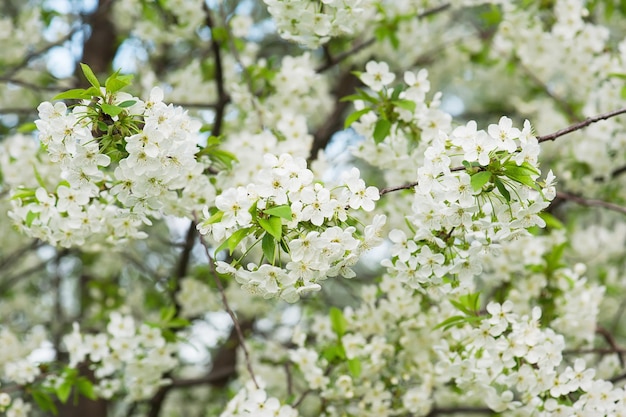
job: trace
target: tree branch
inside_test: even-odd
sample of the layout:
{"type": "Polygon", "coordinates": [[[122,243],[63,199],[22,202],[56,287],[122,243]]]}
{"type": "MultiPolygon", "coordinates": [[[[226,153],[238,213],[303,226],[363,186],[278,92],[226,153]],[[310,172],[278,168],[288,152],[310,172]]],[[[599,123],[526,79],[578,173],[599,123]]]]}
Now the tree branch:
{"type": "Polygon", "coordinates": [[[208,243],[207,243],[200,234],[200,241],[205,251],[209,263],[211,267],[211,271],[216,285],[220,293],[223,305],[229,315],[230,316],[239,339],[239,343],[244,354],[247,369],[253,382],[258,389],[259,387],[252,366],[249,353],[245,343],[245,340],[241,326],[235,314],[229,305],[228,300],[225,294],[225,290],[215,268],[215,262],[211,255],[208,243]]]}
{"type": "Polygon", "coordinates": [[[548,135],[542,136],[538,136],[537,139],[539,143],[549,141],[553,141],[558,138],[565,135],[581,129],[599,121],[604,120],[626,113],[626,107],[621,109],[615,110],[610,112],[601,114],[593,117],[588,118],[581,122],[577,123],[548,135]]]}
{"type": "Polygon", "coordinates": [[[565,192],[560,191],[556,193],[556,198],[573,202],[580,205],[588,207],[600,207],[621,213],[626,215],[626,207],[621,206],[613,203],[601,200],[594,199],[590,199],[572,194],[565,192]]]}
{"type": "Polygon", "coordinates": [[[225,90],[224,83],[223,67],[221,53],[221,44],[214,35],[214,31],[215,27],[211,13],[211,12],[206,2],[203,3],[203,8],[205,15],[205,23],[211,31],[211,49],[213,53],[215,64],[215,79],[218,96],[218,101],[215,106],[215,121],[211,133],[214,136],[220,136],[225,112],[225,108],[229,100],[228,96],[225,90]]]}
{"type": "Polygon", "coordinates": [[[442,415],[457,414],[463,413],[468,414],[482,414],[495,415],[496,413],[492,410],[486,407],[478,407],[458,406],[460,407],[438,408],[433,408],[425,417],[434,417],[442,415]]]}

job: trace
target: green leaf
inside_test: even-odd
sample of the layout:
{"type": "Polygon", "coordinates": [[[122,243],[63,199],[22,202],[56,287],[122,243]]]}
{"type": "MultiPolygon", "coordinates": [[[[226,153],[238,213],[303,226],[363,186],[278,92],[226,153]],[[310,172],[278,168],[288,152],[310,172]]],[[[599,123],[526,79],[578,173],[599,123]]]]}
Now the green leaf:
{"type": "Polygon", "coordinates": [[[280,217],[272,216],[266,219],[259,217],[257,220],[259,225],[265,230],[273,236],[277,241],[282,239],[282,222],[280,217]]]}
{"type": "Polygon", "coordinates": [[[525,169],[521,167],[506,167],[506,169],[502,171],[504,175],[512,180],[521,184],[526,185],[534,189],[539,189],[535,181],[531,178],[531,174],[525,169]]]}
{"type": "Polygon", "coordinates": [[[17,132],[22,133],[28,133],[36,130],[37,128],[36,124],[33,122],[28,122],[22,124],[18,127],[17,132]]]}
{"type": "Polygon", "coordinates": [[[414,112],[416,108],[416,104],[414,101],[408,100],[399,100],[393,102],[396,106],[409,111],[412,113],[414,112]]]}
{"type": "Polygon", "coordinates": [[[339,308],[335,307],[330,307],[330,316],[331,326],[334,332],[340,339],[346,332],[347,326],[347,322],[342,312],[339,308]]]}
{"type": "Polygon", "coordinates": [[[264,213],[271,216],[276,216],[287,220],[290,221],[292,220],[292,211],[289,205],[285,204],[286,205],[281,205],[272,207],[264,210],[263,213],[264,213]]]}
{"type": "Polygon", "coordinates": [[[336,359],[341,359],[345,358],[345,351],[342,345],[332,345],[323,349],[320,355],[328,361],[332,362],[336,359]]]}
{"type": "Polygon", "coordinates": [[[471,185],[474,191],[478,191],[482,189],[482,188],[490,179],[492,175],[492,173],[488,171],[481,171],[476,173],[471,176],[471,185]]]}
{"type": "Polygon", "coordinates": [[[66,403],[69,396],[71,392],[72,386],[72,379],[66,379],[63,383],[59,384],[56,389],[56,394],[59,400],[64,404],[66,403]]]}
{"type": "Polygon", "coordinates": [[[97,78],[91,69],[87,64],[81,63],[80,64],[83,73],[88,81],[91,85],[99,90],[101,86],[97,78]]]}
{"type": "Polygon", "coordinates": [[[166,323],[166,327],[169,328],[183,328],[189,326],[190,324],[189,320],[186,319],[181,317],[177,317],[170,320],[166,323]]]}
{"type": "Polygon", "coordinates": [[[352,358],[354,359],[349,359],[347,362],[348,368],[353,376],[357,378],[360,376],[362,368],[361,367],[361,361],[357,358],[352,358]]]}
{"type": "Polygon", "coordinates": [[[556,229],[563,229],[564,227],[563,223],[551,214],[546,212],[540,212],[538,215],[546,222],[546,226],[549,228],[556,229]]]}
{"type": "Polygon", "coordinates": [[[267,233],[263,235],[262,244],[262,250],[265,257],[267,261],[273,264],[275,263],[276,243],[274,239],[271,234],[267,233]]]}
{"type": "Polygon", "coordinates": [[[125,108],[130,107],[137,103],[137,101],[135,100],[127,100],[123,102],[116,105],[119,107],[125,108]]]}
{"type": "MultiPolygon", "coordinates": [[[[398,100],[401,93],[404,89],[404,85],[401,84],[395,87],[394,86],[393,92],[391,98],[392,101],[394,101],[398,100]]],[[[404,101],[409,101],[407,100],[401,100],[404,101]]]]}
{"type": "Polygon", "coordinates": [[[106,90],[110,93],[114,93],[124,88],[130,84],[130,80],[125,76],[119,76],[119,69],[117,72],[108,77],[105,82],[105,86],[106,90]]]}
{"type": "Polygon", "coordinates": [[[224,249],[228,248],[231,256],[238,244],[247,236],[248,236],[251,229],[251,226],[246,228],[240,229],[235,232],[215,250],[216,253],[224,249]]]}
{"type": "Polygon", "coordinates": [[[31,394],[34,400],[37,404],[41,411],[45,412],[50,411],[55,415],[59,414],[57,408],[51,396],[47,393],[40,390],[33,390],[31,394]]]}
{"type": "Polygon", "coordinates": [[[218,210],[210,217],[201,223],[204,225],[207,225],[217,223],[221,221],[224,215],[224,212],[218,210]]]}
{"type": "Polygon", "coordinates": [[[103,112],[108,115],[112,117],[118,116],[124,109],[120,107],[115,105],[111,105],[106,103],[102,103],[101,106],[103,112]]]}
{"type": "Polygon", "coordinates": [[[434,327],[433,330],[441,328],[444,330],[446,330],[450,328],[463,323],[467,321],[467,320],[466,316],[457,315],[449,318],[441,322],[434,327]]]}
{"type": "Polygon", "coordinates": [[[56,100],[75,99],[79,100],[86,99],[88,100],[92,98],[92,96],[87,90],[83,89],[71,89],[64,92],[58,94],[51,99],[56,100]]]}
{"type": "Polygon", "coordinates": [[[36,219],[39,217],[39,213],[35,212],[29,211],[26,216],[25,223],[27,227],[30,227],[34,221],[36,219]]]}
{"type": "Polygon", "coordinates": [[[22,200],[26,199],[30,199],[35,197],[35,193],[36,193],[35,189],[21,189],[11,196],[11,200],[18,199],[22,199],[22,200]]]}
{"type": "Polygon", "coordinates": [[[352,113],[347,117],[344,123],[344,129],[346,129],[355,122],[362,116],[367,113],[371,111],[371,109],[369,108],[365,108],[360,110],[359,110],[352,113]]]}
{"type": "Polygon", "coordinates": [[[85,397],[92,400],[96,400],[97,396],[95,393],[93,385],[91,381],[85,377],[80,377],[76,382],[76,387],[79,393],[85,397]]]}
{"type": "Polygon", "coordinates": [[[497,177],[495,177],[494,182],[497,188],[501,194],[508,203],[511,199],[509,191],[506,188],[503,182],[497,177]]]}
{"type": "Polygon", "coordinates": [[[477,293],[472,293],[461,296],[458,301],[454,300],[449,300],[451,304],[459,310],[467,315],[474,316],[479,315],[480,311],[480,292],[475,292],[477,293]]]}
{"type": "Polygon", "coordinates": [[[391,129],[392,124],[389,120],[380,118],[376,123],[373,134],[374,142],[378,143],[382,142],[388,135],[391,129]]]}
{"type": "Polygon", "coordinates": [[[160,320],[163,324],[168,322],[175,317],[176,313],[176,307],[172,305],[173,306],[169,306],[161,308],[160,313],[160,320]]]}

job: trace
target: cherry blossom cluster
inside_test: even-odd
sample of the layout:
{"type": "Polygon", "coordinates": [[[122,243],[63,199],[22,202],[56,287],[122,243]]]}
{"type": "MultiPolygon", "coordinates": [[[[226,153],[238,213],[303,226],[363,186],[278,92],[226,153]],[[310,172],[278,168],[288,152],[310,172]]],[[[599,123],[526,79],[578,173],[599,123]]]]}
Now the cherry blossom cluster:
{"type": "MultiPolygon", "coordinates": [[[[535,125],[549,131],[558,126],[618,108],[623,105],[622,92],[626,84],[624,73],[626,42],[621,38],[611,39],[610,28],[589,18],[591,4],[576,0],[560,0],[555,2],[550,25],[538,18],[534,9],[522,9],[517,5],[511,4],[503,8],[503,19],[498,28],[492,53],[495,58],[511,55],[510,51],[514,51],[512,59],[519,61],[520,74],[527,77],[547,93],[547,98],[525,102],[519,101],[512,104],[525,114],[532,115],[535,125]],[[582,105],[570,105],[566,103],[579,103],[582,105]]],[[[626,141],[622,132],[624,128],[623,119],[617,118],[600,123],[587,129],[584,134],[576,132],[556,149],[546,145],[544,160],[552,163],[569,190],[589,193],[603,187],[595,179],[600,177],[610,180],[612,171],[626,163],[626,159],[620,151],[626,141]],[[568,153],[569,158],[559,158],[564,153],[568,153]],[[579,175],[583,169],[586,175],[579,175]]]]}
{"type": "Polygon", "coordinates": [[[155,88],[146,102],[125,93],[107,94],[108,103],[99,100],[69,109],[63,102],[52,103],[44,102],[39,107],[40,119],[36,121],[42,146],[48,155],[40,157],[61,168],[61,180],[51,188],[42,180],[37,188],[22,188],[14,192],[12,218],[29,234],[52,244],[69,247],[105,237],[112,243],[147,236],[140,229],[143,224],[151,224],[151,218],[158,218],[165,214],[183,215],[200,208],[214,197],[214,189],[203,172],[206,166],[196,160],[198,134],[200,123],[191,119],[182,108],[162,103],[162,90],[155,88]]]}
{"type": "Polygon", "coordinates": [[[279,33],[284,38],[301,44],[312,50],[329,41],[333,37],[345,35],[353,35],[361,30],[368,18],[372,15],[373,4],[372,0],[359,0],[355,1],[341,0],[325,0],[318,2],[307,0],[264,0],[270,13],[273,17],[279,33]]]}
{"type": "Polygon", "coordinates": [[[8,328],[4,327],[0,329],[0,383],[0,412],[6,411],[6,415],[16,417],[23,415],[27,415],[32,406],[17,395],[11,395],[11,391],[10,387],[17,385],[27,385],[32,383],[41,376],[41,370],[36,363],[28,358],[31,353],[42,346],[47,341],[47,337],[43,327],[35,327],[27,334],[22,337],[19,336],[8,328]],[[5,393],[4,388],[9,388],[5,393]]]}
{"type": "Polygon", "coordinates": [[[455,344],[443,343],[434,347],[443,359],[437,369],[437,378],[440,382],[451,381],[469,395],[479,390],[485,394],[485,402],[493,411],[519,410],[528,413],[540,409],[543,416],[570,415],[577,412],[583,415],[607,415],[624,410],[624,391],[608,381],[594,378],[595,370],[586,367],[584,359],[576,359],[572,365],[564,363],[563,352],[565,345],[564,338],[549,328],[542,328],[540,323],[541,309],[535,308],[530,315],[520,316],[512,312],[514,303],[508,301],[502,304],[492,303],[487,305],[488,316],[477,327],[458,332],[455,336],[455,344]]]}
{"type": "Polygon", "coordinates": [[[254,182],[246,187],[228,188],[215,198],[215,207],[204,208],[204,220],[197,225],[200,232],[221,246],[217,249],[228,248],[232,255],[237,247],[239,253],[231,263],[218,262],[218,271],[233,276],[245,289],[268,298],[277,297],[294,303],[302,294],[320,289],[320,281],[339,275],[350,278],[355,275],[350,267],[355,264],[361,252],[378,244],[381,240],[379,234],[385,217],[378,216],[371,225],[361,229],[349,215],[348,210],[362,209],[368,212],[374,210],[374,202],[380,198],[376,187],[366,187],[356,167],[342,176],[342,185],[330,189],[315,181],[303,158],[294,158],[288,154],[283,154],[278,157],[267,153],[264,158],[264,168],[258,172],[254,182]],[[268,263],[248,262],[255,254],[268,263]]]}
{"type": "Polygon", "coordinates": [[[223,412],[220,415],[220,417],[243,417],[248,416],[271,417],[299,417],[298,411],[290,406],[282,404],[277,398],[268,396],[267,392],[262,387],[256,387],[252,381],[249,381],[246,386],[241,388],[238,392],[230,401],[223,412]]]}
{"type": "MultiPolygon", "coordinates": [[[[176,346],[166,341],[159,328],[143,324],[139,327],[131,316],[113,312],[110,317],[106,332],[94,334],[82,334],[79,325],[75,322],[73,332],[66,335],[63,340],[70,357],[70,368],[87,361],[99,383],[95,388],[99,397],[108,399],[118,394],[125,392],[130,399],[135,401],[150,398],[159,387],[170,382],[163,375],[178,365],[178,361],[174,356],[176,346]]],[[[59,377],[54,384],[63,384],[63,378],[59,377]]]]}
{"type": "Polygon", "coordinates": [[[317,315],[304,333],[302,328],[294,333],[293,341],[297,346],[289,351],[289,359],[299,370],[298,377],[323,398],[328,416],[338,416],[348,413],[371,416],[405,413],[424,416],[437,408],[458,405],[488,407],[495,412],[516,412],[521,415],[529,415],[540,410],[542,416],[572,415],[577,410],[583,410],[591,415],[610,415],[624,408],[624,392],[596,374],[595,370],[587,367],[584,359],[574,356],[569,360],[563,355],[567,339],[542,323],[542,314],[539,307],[532,308],[529,313],[519,314],[516,310],[527,308],[527,304],[516,305],[510,300],[503,303],[489,302],[484,313],[476,311],[475,316],[459,321],[459,311],[445,300],[441,303],[418,292],[409,291],[392,276],[385,276],[380,285],[365,287],[362,292],[363,304],[354,310],[346,308],[342,315],[326,316],[317,315]],[[420,303],[429,303],[428,314],[423,314],[420,303]],[[306,333],[316,335],[307,341],[306,333]]]}
{"type": "MultiPolygon", "coordinates": [[[[395,78],[386,63],[370,61],[360,79],[376,94],[371,96],[364,92],[358,95],[355,129],[366,138],[371,138],[369,150],[362,148],[361,154],[367,154],[371,162],[378,147],[385,153],[393,147],[397,153],[412,147],[422,151],[419,157],[414,150],[410,155],[418,160],[419,166],[410,181],[414,182],[411,212],[406,218],[410,225],[410,234],[398,229],[392,231],[389,237],[393,243],[391,260],[384,261],[385,266],[396,270],[400,280],[415,288],[434,285],[449,292],[456,285],[471,285],[471,278],[481,272],[478,253],[487,248],[493,250],[502,242],[527,233],[527,229],[534,226],[546,226],[539,214],[555,196],[554,177],[550,172],[544,182],[540,180],[538,163],[539,145],[527,120],[522,130],[513,126],[512,120],[503,116],[498,123],[489,125],[487,130],[478,130],[475,120],[452,129],[450,116],[425,99],[429,86],[426,72],[406,72],[404,78],[406,86],[390,87],[395,78]],[[442,278],[451,275],[457,276],[452,286],[442,278]]],[[[387,169],[387,161],[382,161],[381,165],[387,169]]]]}

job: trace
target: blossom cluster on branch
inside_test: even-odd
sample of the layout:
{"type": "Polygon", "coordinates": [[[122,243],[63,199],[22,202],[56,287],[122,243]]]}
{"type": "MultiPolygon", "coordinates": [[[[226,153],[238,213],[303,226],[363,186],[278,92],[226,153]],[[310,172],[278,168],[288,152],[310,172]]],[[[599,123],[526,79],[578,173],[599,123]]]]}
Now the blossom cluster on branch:
{"type": "Polygon", "coordinates": [[[509,415],[522,417],[623,416],[626,409],[625,257],[626,145],[626,13],[620,0],[492,1],[328,0],[130,1],[66,6],[43,2],[34,9],[13,1],[1,6],[0,36],[7,48],[0,62],[0,210],[7,215],[0,229],[5,238],[0,257],[0,416],[15,417],[45,414],[140,417],[220,416],[225,417],[509,415]],[[84,61],[67,77],[51,64],[61,49],[73,53],[81,43],[84,61]]]}

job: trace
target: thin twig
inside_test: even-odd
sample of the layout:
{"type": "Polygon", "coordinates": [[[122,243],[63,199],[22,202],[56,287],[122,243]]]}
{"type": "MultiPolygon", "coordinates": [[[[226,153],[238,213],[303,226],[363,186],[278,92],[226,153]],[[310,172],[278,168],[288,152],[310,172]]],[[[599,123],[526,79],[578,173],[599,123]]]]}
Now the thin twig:
{"type": "MultiPolygon", "coordinates": [[[[318,67],[315,71],[321,73],[326,71],[360,51],[370,46],[376,42],[376,38],[371,38],[340,54],[335,57],[331,57],[328,53],[326,63],[318,67]]],[[[451,3],[448,2],[441,5],[425,11],[417,15],[417,19],[425,18],[443,11],[451,7],[451,3]]]]}
{"type": "Polygon", "coordinates": [[[34,107],[30,108],[31,107],[18,108],[20,107],[15,107],[11,108],[0,108],[0,114],[11,114],[26,115],[37,114],[38,110],[34,107]]]}
{"type": "Polygon", "coordinates": [[[552,141],[560,137],[573,132],[579,130],[592,124],[599,121],[604,120],[626,113],[626,107],[621,109],[615,110],[610,112],[601,114],[593,117],[588,118],[581,122],[577,123],[548,135],[536,137],[539,143],[548,141],[552,141]]]}
{"type": "Polygon", "coordinates": [[[590,199],[572,194],[565,192],[559,191],[556,195],[557,198],[573,202],[580,205],[590,207],[601,207],[610,210],[626,214],[626,207],[621,206],[613,203],[601,200],[594,199],[590,199]]]}
{"type": "MultiPolygon", "coordinates": [[[[247,66],[243,64],[241,57],[234,42],[234,37],[228,24],[227,17],[222,4],[219,8],[224,26],[227,33],[228,45],[231,53],[234,58],[236,63],[241,67],[244,80],[250,92],[254,97],[254,88],[252,76],[247,66]]],[[[259,119],[261,126],[264,126],[262,112],[253,96],[251,102],[251,103],[259,119]]]]}
{"type": "Polygon", "coordinates": [[[206,2],[203,5],[203,9],[205,13],[205,23],[212,33],[211,40],[211,49],[214,55],[215,67],[215,79],[218,96],[218,102],[215,107],[215,120],[211,134],[214,136],[220,136],[224,117],[225,108],[229,100],[224,85],[223,67],[221,53],[221,43],[217,41],[214,32],[215,27],[210,10],[206,2]]]}
{"type": "Polygon", "coordinates": [[[66,89],[66,87],[60,86],[50,86],[40,85],[32,83],[18,79],[9,77],[0,77],[0,82],[4,83],[13,84],[22,87],[28,88],[32,90],[41,91],[61,91],[66,89]]]}
{"type": "Polygon", "coordinates": [[[459,407],[437,408],[433,408],[425,417],[433,417],[441,415],[456,414],[483,414],[494,415],[495,413],[494,411],[488,408],[484,407],[479,407],[457,406],[459,407]]]}
{"type": "Polygon", "coordinates": [[[73,29],[66,35],[57,41],[47,45],[38,50],[31,53],[27,54],[21,62],[12,67],[6,73],[2,74],[2,78],[9,78],[16,74],[19,71],[27,66],[32,59],[37,57],[47,52],[53,48],[62,45],[66,42],[70,40],[74,34],[84,29],[80,26],[73,29]]]}
{"type": "Polygon", "coordinates": [[[606,329],[600,326],[596,327],[596,333],[602,336],[616,354],[618,354],[618,359],[622,368],[625,366],[623,354],[625,352],[618,345],[613,335],[606,329]]]}
{"type": "Polygon", "coordinates": [[[226,296],[224,287],[217,273],[214,260],[210,253],[209,245],[205,240],[201,234],[200,237],[200,241],[203,247],[209,263],[214,280],[219,291],[223,305],[230,317],[236,330],[239,341],[244,354],[247,369],[256,388],[260,388],[258,384],[253,370],[249,352],[246,346],[244,336],[239,322],[234,312],[229,305],[228,300],[226,296]]]}
{"type": "Polygon", "coordinates": [[[569,103],[565,100],[553,92],[548,85],[538,78],[536,74],[532,72],[529,68],[522,63],[520,59],[517,59],[515,63],[517,68],[521,68],[523,72],[549,96],[566,114],[569,118],[569,122],[574,122],[580,120],[575,111],[569,103]]]}
{"type": "Polygon", "coordinates": [[[184,108],[205,109],[214,109],[218,107],[220,102],[216,103],[194,103],[176,102],[172,102],[172,104],[176,106],[180,106],[184,108]]]}
{"type": "MultiPolygon", "coordinates": [[[[588,118],[583,121],[570,126],[547,135],[536,137],[539,143],[548,141],[552,141],[560,137],[581,129],[599,121],[604,120],[626,113],[626,108],[616,110],[588,118]]],[[[578,203],[582,205],[593,206],[599,206],[626,214],[626,208],[610,203],[599,200],[589,200],[566,193],[557,193],[557,197],[561,197],[578,203]]],[[[418,181],[402,185],[383,188],[379,193],[382,196],[388,193],[403,190],[410,189],[418,185],[418,181]]],[[[466,170],[464,166],[459,166],[450,169],[451,172],[466,170]]],[[[613,173],[614,176],[622,173],[626,168],[623,168],[613,173]]]]}

